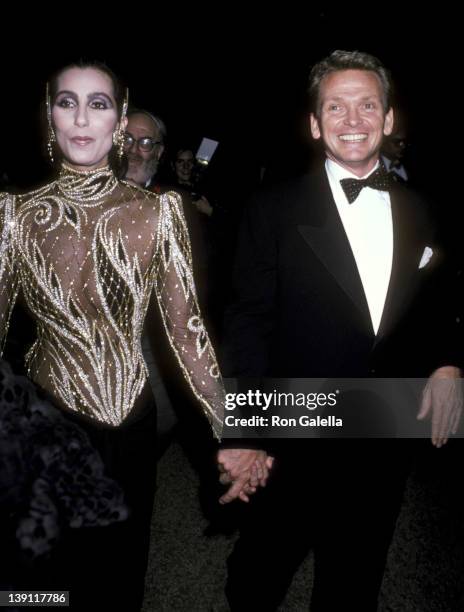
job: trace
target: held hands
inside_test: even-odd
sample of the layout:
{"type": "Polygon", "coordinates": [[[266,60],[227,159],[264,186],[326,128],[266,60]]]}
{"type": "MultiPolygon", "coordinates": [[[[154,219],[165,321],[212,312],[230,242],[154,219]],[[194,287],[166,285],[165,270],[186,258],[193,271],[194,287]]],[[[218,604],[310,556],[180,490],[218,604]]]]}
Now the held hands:
{"type": "Polygon", "coordinates": [[[249,502],[249,496],[257,491],[258,486],[265,487],[271,469],[273,464],[274,458],[267,455],[265,451],[261,450],[247,449],[223,449],[219,451],[217,458],[218,468],[221,474],[219,479],[222,484],[230,484],[229,490],[218,500],[222,504],[226,504],[238,498],[245,502],[249,502]]]}
{"type": "Polygon", "coordinates": [[[423,392],[421,407],[417,415],[418,421],[427,418],[431,418],[432,432],[431,438],[432,444],[439,448],[447,442],[450,435],[457,432],[461,420],[463,409],[463,397],[461,383],[461,369],[451,366],[446,366],[437,369],[431,375],[423,392]]]}

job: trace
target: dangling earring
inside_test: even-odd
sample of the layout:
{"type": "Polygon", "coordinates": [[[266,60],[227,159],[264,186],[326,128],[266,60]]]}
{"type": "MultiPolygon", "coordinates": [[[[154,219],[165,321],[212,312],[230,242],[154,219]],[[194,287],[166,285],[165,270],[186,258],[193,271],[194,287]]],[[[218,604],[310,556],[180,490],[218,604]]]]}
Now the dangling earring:
{"type": "Polygon", "coordinates": [[[121,125],[117,129],[113,134],[113,144],[116,148],[118,159],[121,160],[123,154],[124,148],[125,133],[121,125]]]}
{"type": "Polygon", "coordinates": [[[119,160],[121,160],[124,152],[125,130],[123,126],[124,120],[126,117],[128,105],[128,89],[126,88],[125,96],[124,100],[118,129],[113,133],[113,144],[117,149],[117,153],[119,160]]]}
{"type": "Polygon", "coordinates": [[[53,145],[56,141],[56,136],[53,127],[52,123],[51,110],[51,106],[49,90],[49,85],[47,81],[46,88],[46,101],[47,123],[47,150],[52,164],[54,163],[53,150],[53,145]]]}

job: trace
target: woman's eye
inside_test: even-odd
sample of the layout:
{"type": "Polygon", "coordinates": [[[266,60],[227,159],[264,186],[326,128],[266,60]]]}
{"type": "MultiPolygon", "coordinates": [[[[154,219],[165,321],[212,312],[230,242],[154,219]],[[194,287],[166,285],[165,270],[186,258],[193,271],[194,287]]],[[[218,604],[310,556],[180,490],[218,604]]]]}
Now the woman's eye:
{"type": "Polygon", "coordinates": [[[56,105],[62,108],[70,108],[74,106],[75,105],[75,101],[73,99],[69,98],[61,98],[63,99],[59,99],[56,103],[56,105]]]}
{"type": "Polygon", "coordinates": [[[108,106],[106,102],[101,100],[95,100],[90,103],[91,108],[97,109],[99,110],[108,108],[108,106]]]}

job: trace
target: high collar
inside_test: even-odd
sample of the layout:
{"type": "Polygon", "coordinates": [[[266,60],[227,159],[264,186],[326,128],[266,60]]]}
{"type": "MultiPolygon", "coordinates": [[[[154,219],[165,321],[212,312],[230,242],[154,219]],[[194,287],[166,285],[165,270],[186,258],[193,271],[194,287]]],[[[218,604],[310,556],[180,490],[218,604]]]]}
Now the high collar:
{"type": "Polygon", "coordinates": [[[92,203],[99,201],[110,194],[114,190],[118,183],[118,181],[110,167],[107,165],[103,167],[89,170],[76,170],[63,162],[61,166],[57,182],[58,187],[61,193],[68,199],[77,202],[81,204],[92,203]]]}

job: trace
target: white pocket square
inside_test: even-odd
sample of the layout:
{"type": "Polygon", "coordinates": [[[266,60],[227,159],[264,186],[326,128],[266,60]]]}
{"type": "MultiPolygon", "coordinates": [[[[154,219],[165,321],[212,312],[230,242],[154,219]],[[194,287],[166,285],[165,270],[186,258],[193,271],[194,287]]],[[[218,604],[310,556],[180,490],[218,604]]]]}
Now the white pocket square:
{"type": "Polygon", "coordinates": [[[419,265],[419,269],[423,268],[427,265],[431,258],[433,254],[433,250],[429,247],[425,247],[425,248],[420,261],[419,265]]]}

